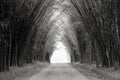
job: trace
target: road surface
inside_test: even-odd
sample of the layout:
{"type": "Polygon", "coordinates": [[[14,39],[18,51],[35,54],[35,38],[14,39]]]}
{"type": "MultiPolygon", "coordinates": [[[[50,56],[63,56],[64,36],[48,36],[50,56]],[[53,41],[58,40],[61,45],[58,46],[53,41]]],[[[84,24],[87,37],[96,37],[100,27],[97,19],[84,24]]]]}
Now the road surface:
{"type": "Polygon", "coordinates": [[[29,78],[19,79],[21,78],[17,79],[15,80],[90,80],[86,78],[88,77],[86,77],[82,74],[80,73],[75,69],[68,64],[53,64],[48,67],[44,69],[35,75],[34,75],[29,78]]]}

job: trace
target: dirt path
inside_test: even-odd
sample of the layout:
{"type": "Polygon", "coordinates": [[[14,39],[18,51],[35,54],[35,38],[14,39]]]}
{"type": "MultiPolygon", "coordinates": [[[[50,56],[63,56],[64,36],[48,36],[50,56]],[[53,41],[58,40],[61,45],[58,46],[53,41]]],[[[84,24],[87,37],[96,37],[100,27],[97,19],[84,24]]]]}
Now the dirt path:
{"type": "Polygon", "coordinates": [[[19,79],[15,79],[18,80],[90,80],[88,79],[81,73],[80,73],[75,69],[68,64],[53,64],[48,67],[44,69],[37,74],[32,76],[29,78],[19,79]]]}

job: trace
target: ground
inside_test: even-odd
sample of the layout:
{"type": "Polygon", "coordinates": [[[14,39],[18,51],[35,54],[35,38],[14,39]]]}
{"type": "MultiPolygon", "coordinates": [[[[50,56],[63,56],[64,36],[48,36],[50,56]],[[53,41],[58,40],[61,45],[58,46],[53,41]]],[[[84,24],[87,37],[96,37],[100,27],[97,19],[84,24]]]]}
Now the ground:
{"type": "MultiPolygon", "coordinates": [[[[27,66],[22,67],[18,68],[17,67],[11,68],[11,70],[7,72],[1,72],[0,75],[0,80],[120,80],[120,79],[109,78],[103,77],[106,75],[102,73],[102,76],[97,73],[94,71],[93,70],[90,65],[82,64],[78,63],[68,64],[51,64],[47,63],[35,62],[37,63],[27,65],[27,66]]],[[[101,71],[103,70],[99,71],[99,72],[103,72],[101,71]]],[[[104,71],[106,71],[105,68],[104,71]]]]}
{"type": "MultiPolygon", "coordinates": [[[[87,77],[91,78],[91,80],[92,80],[92,76],[93,77],[95,78],[95,77],[99,79],[100,80],[120,80],[120,70],[115,70],[114,67],[109,68],[105,67],[100,67],[98,68],[94,65],[96,64],[87,64],[83,63],[85,64],[76,63],[72,65],[75,66],[73,67],[79,70],[79,72],[81,72],[86,75],[87,75],[87,77]]],[[[94,79],[96,80],[98,79],[94,79]]]]}
{"type": "Polygon", "coordinates": [[[48,66],[50,65],[47,63],[37,62],[35,62],[31,64],[25,65],[22,67],[10,67],[10,70],[9,71],[1,72],[0,73],[0,80],[15,80],[18,76],[20,78],[24,77],[28,77],[38,73],[39,72],[43,69],[47,67],[48,66]]]}
{"type": "Polygon", "coordinates": [[[80,73],[75,69],[68,64],[53,64],[48,67],[44,69],[35,75],[33,75],[33,76],[28,78],[16,79],[17,80],[81,80],[79,79],[86,80],[90,80],[86,78],[88,77],[86,77],[81,73],[80,73]]]}
{"type": "Polygon", "coordinates": [[[73,67],[71,64],[52,64],[50,65],[46,68],[45,68],[41,71],[34,75],[29,77],[25,77],[21,78],[20,76],[20,78],[16,78],[16,80],[100,80],[98,78],[91,76],[92,77],[88,76],[89,75],[84,72],[78,72],[80,71],[74,68],[73,67]]]}

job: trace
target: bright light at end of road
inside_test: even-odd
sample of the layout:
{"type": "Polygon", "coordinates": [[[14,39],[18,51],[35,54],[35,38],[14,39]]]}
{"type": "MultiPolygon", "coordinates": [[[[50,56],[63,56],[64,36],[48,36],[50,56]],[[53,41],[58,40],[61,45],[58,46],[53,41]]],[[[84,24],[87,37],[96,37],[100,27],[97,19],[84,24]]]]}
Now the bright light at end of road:
{"type": "Polygon", "coordinates": [[[51,64],[56,63],[70,63],[71,62],[70,55],[70,54],[66,47],[64,46],[62,42],[57,42],[55,46],[56,48],[53,52],[53,53],[50,59],[50,63],[53,63],[51,64]]]}

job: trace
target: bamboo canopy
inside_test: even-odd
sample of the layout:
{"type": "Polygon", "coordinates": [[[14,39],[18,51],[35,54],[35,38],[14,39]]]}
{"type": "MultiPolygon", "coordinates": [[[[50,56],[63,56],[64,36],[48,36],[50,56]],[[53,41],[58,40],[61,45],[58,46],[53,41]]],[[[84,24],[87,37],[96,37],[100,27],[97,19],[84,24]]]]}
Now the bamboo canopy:
{"type": "Polygon", "coordinates": [[[120,1],[118,0],[0,0],[0,71],[10,70],[9,69],[9,67],[14,66],[22,66],[25,64],[33,63],[35,61],[49,61],[53,51],[54,51],[54,47],[56,35],[61,34],[58,32],[66,33],[60,37],[64,43],[70,53],[71,60],[74,61],[78,61],[81,63],[85,63],[96,64],[96,66],[115,67],[116,65],[120,65],[120,11],[119,13],[120,7],[120,1]],[[57,23],[57,19],[62,20],[63,18],[59,19],[61,15],[64,17],[68,17],[64,19],[68,19],[68,25],[63,19],[63,23],[62,23],[56,27],[55,28],[54,24],[57,23]],[[61,9],[60,13],[56,16],[53,16],[54,12],[59,11],[60,7],[61,9]],[[64,24],[65,24],[62,29],[59,29],[61,25],[64,24]]]}

